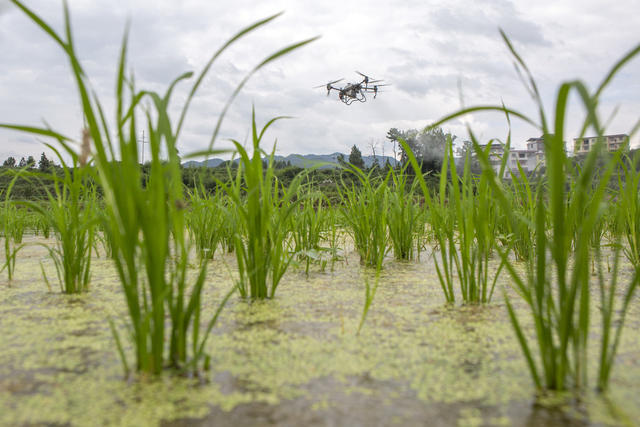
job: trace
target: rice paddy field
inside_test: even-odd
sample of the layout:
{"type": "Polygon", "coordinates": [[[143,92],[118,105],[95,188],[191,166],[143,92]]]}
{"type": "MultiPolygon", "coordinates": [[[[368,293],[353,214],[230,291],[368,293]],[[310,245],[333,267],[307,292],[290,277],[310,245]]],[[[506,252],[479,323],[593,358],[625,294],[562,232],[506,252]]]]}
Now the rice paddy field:
{"type": "MultiPolygon", "coordinates": [[[[609,392],[605,397],[591,391],[577,399],[569,393],[545,396],[539,402],[501,297],[486,305],[448,306],[444,303],[431,255],[423,253],[417,262],[387,261],[366,325],[356,336],[363,303],[364,277],[374,275],[359,266],[358,256],[350,249],[347,258],[324,272],[293,269],[285,275],[276,299],[251,303],[235,298],[229,302],[208,343],[211,360],[210,369],[190,378],[172,374],[156,378],[144,376],[126,381],[106,318],[110,317],[123,324],[127,315],[119,279],[109,259],[94,258],[90,291],[76,296],[45,289],[38,263],[54,275],[46,249],[30,245],[22,251],[11,286],[3,279],[0,299],[1,351],[0,356],[0,425],[14,425],[419,425],[635,425],[640,417],[640,307],[636,303],[630,310],[609,392]]],[[[214,260],[208,271],[203,313],[211,313],[232,282],[236,267],[233,255],[214,260]]],[[[27,235],[26,242],[52,244],[51,240],[27,235]]],[[[597,363],[597,347],[590,349],[590,369],[597,363]]],[[[515,311],[526,320],[526,307],[517,302],[515,311]]],[[[632,267],[626,265],[620,274],[630,276],[632,267]]],[[[524,328],[530,336],[532,325],[525,321],[524,328]]],[[[501,280],[499,286],[508,286],[508,280],[501,280]]]]}
{"type": "MultiPolygon", "coordinates": [[[[127,37],[123,42],[117,68],[114,129],[110,125],[75,52],[69,13],[65,6],[65,32],[59,33],[18,0],[11,1],[66,54],[77,88],[86,126],[79,142],[48,128],[0,123],[1,128],[38,136],[58,157],[60,171],[4,170],[10,179],[0,194],[0,425],[130,425],[134,426],[233,425],[502,425],[527,426],[640,425],[640,157],[623,150],[604,152],[606,126],[597,115],[600,96],[621,68],[640,53],[640,44],[617,62],[593,92],[577,79],[559,85],[553,113],[546,113],[533,77],[506,35],[502,35],[540,115],[534,119],[502,105],[471,107],[449,114],[432,127],[475,112],[492,112],[536,126],[544,137],[544,160],[532,174],[506,169],[512,139],[480,141],[469,128],[470,152],[456,159],[451,136],[445,143],[440,169],[423,173],[424,164],[400,138],[406,158],[402,166],[364,170],[346,163],[340,166],[337,201],[324,195],[305,171],[285,186],[274,173],[274,151],[264,152],[262,140],[278,117],[259,127],[253,113],[249,145],[233,140],[236,163],[213,191],[183,186],[177,142],[191,102],[220,52],[277,17],[256,22],[231,37],[198,74],[186,73],[174,79],[164,94],[137,89],[127,74],[127,37]],[[583,132],[596,133],[594,148],[581,158],[568,156],[564,147],[568,96],[576,96],[584,108],[583,132]],[[43,200],[18,200],[10,194],[18,179],[47,184],[43,200]],[[173,87],[192,84],[178,117],[169,115],[173,87]],[[143,175],[137,134],[145,128],[151,156],[143,175]],[[503,144],[506,155],[496,160],[491,153],[491,144],[503,144]]],[[[191,156],[206,157],[216,153],[214,143],[227,108],[253,73],[275,60],[311,43],[311,39],[291,44],[266,57],[241,81],[219,118],[208,148],[191,156]]],[[[640,120],[629,132],[633,137],[640,128],[640,120]]]]}

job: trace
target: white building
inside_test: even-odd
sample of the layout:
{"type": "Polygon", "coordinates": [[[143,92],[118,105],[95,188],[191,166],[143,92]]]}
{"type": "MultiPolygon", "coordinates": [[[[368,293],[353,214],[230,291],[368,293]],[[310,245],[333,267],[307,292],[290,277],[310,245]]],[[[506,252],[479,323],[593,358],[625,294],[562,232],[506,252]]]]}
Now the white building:
{"type": "MultiPolygon", "coordinates": [[[[518,163],[524,173],[529,173],[545,165],[545,144],[543,136],[536,138],[529,138],[526,142],[526,149],[510,149],[509,156],[503,178],[511,178],[511,173],[519,174],[518,163]]],[[[490,158],[490,162],[495,172],[499,173],[501,163],[505,150],[504,144],[496,143],[491,145],[490,158]]],[[[566,142],[564,148],[566,152],[566,142]]]]}
{"type": "MultiPolygon", "coordinates": [[[[607,151],[612,152],[622,149],[625,150],[629,149],[629,136],[626,134],[618,134],[614,135],[604,135],[603,137],[607,151]]],[[[578,155],[590,152],[597,142],[598,137],[584,137],[582,138],[574,138],[574,154],[578,155]]]]}
{"type": "Polygon", "coordinates": [[[535,156],[536,164],[545,165],[545,158],[544,139],[541,137],[538,138],[529,138],[526,142],[527,146],[527,150],[531,151],[533,153],[530,155],[535,156]]]}
{"type": "MultiPolygon", "coordinates": [[[[503,178],[508,178],[511,176],[511,172],[515,174],[519,174],[518,163],[524,173],[532,172],[538,164],[537,155],[536,150],[528,149],[511,149],[509,152],[509,157],[505,169],[503,178]]],[[[500,143],[493,143],[490,148],[489,159],[492,167],[497,174],[499,173],[505,151],[505,145],[500,143]]],[[[541,158],[544,162],[544,153],[541,158]]],[[[486,145],[482,146],[485,150],[486,145]]]]}

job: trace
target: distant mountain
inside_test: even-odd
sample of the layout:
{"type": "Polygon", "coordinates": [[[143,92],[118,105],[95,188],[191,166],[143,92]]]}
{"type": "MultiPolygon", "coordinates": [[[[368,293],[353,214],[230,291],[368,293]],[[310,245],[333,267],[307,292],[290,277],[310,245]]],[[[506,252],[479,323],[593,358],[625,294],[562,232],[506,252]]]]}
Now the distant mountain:
{"type": "MultiPolygon", "coordinates": [[[[216,167],[218,166],[225,161],[225,160],[217,158],[212,158],[214,159],[208,159],[206,162],[206,166],[211,167],[216,167]]],[[[192,167],[201,167],[205,166],[205,161],[197,162],[199,161],[188,161],[182,164],[182,165],[187,168],[192,167]]]]}
{"type": "MultiPolygon", "coordinates": [[[[285,156],[275,155],[273,160],[284,162],[289,162],[293,166],[304,168],[312,167],[317,165],[321,168],[330,168],[338,166],[338,156],[342,154],[347,161],[350,155],[335,152],[335,153],[323,155],[321,154],[308,154],[304,155],[296,154],[292,154],[285,156]]],[[[375,158],[382,167],[387,160],[393,165],[395,160],[389,156],[362,156],[367,168],[372,166],[375,158]]],[[[205,166],[205,161],[188,161],[183,164],[184,167],[201,167],[205,166]]],[[[214,167],[218,166],[226,160],[214,158],[206,161],[206,166],[210,167],[214,167]]]]}

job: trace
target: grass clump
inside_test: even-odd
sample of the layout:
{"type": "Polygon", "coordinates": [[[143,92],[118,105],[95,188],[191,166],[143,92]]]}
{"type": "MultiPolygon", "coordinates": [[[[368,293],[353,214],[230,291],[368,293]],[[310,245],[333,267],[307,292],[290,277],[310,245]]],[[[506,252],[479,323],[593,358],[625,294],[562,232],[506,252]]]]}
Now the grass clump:
{"type": "MultiPolygon", "coordinates": [[[[59,143],[72,160],[72,164],[68,165],[62,156],[53,146],[49,146],[57,155],[62,166],[62,178],[55,172],[45,177],[53,180],[53,194],[48,188],[44,187],[48,200],[48,205],[26,201],[22,202],[33,211],[37,212],[54,233],[56,240],[55,247],[46,246],[55,265],[59,284],[63,293],[72,294],[87,291],[89,287],[92,252],[96,241],[97,201],[95,187],[88,179],[90,172],[85,165],[79,165],[80,158],[70,146],[61,139],[59,143]]],[[[48,285],[49,282],[43,268],[43,275],[48,285]]]]}
{"type": "MultiPolygon", "coordinates": [[[[454,303],[456,299],[456,283],[459,287],[460,296],[465,303],[487,303],[491,301],[497,279],[503,266],[501,265],[491,278],[489,264],[493,251],[494,235],[496,231],[492,190],[485,176],[476,177],[471,174],[469,158],[465,159],[463,175],[458,177],[453,158],[452,140],[449,135],[441,170],[438,193],[432,197],[415,157],[404,140],[400,141],[407,152],[410,161],[417,175],[417,179],[423,191],[426,206],[429,212],[430,223],[439,257],[434,253],[434,259],[440,284],[447,302],[454,303]]],[[[485,150],[489,152],[490,145],[485,150]]]]}
{"type": "Polygon", "coordinates": [[[390,169],[391,179],[391,184],[388,188],[388,219],[387,223],[389,235],[395,258],[399,260],[413,260],[420,251],[420,242],[424,237],[424,213],[416,199],[416,189],[417,181],[415,180],[410,184],[408,183],[407,164],[399,170],[390,169]]]}
{"type": "Polygon", "coordinates": [[[17,255],[20,250],[24,245],[22,242],[24,231],[24,222],[15,204],[10,198],[12,189],[16,181],[20,174],[17,174],[4,192],[4,202],[2,208],[2,234],[4,246],[4,263],[0,269],[0,273],[6,269],[9,282],[13,280],[17,255]]]}
{"type": "Polygon", "coordinates": [[[293,242],[293,251],[295,252],[297,259],[305,264],[305,271],[308,275],[311,262],[319,262],[324,270],[328,261],[328,257],[332,256],[331,248],[323,247],[322,243],[325,239],[329,226],[331,206],[328,206],[328,201],[321,191],[315,190],[311,182],[306,185],[299,187],[297,198],[300,202],[299,208],[294,209],[290,218],[291,222],[290,225],[291,235],[293,242]]]}
{"type": "MultiPolygon", "coordinates": [[[[104,226],[113,250],[113,257],[120,280],[128,311],[127,327],[134,347],[134,364],[130,366],[115,325],[111,324],[125,370],[157,375],[166,368],[191,372],[207,364],[208,358],[205,354],[205,344],[231,292],[226,294],[211,317],[206,322],[201,319],[202,291],[206,281],[206,262],[201,262],[193,279],[188,268],[189,248],[185,224],[186,206],[181,178],[177,142],[190,102],[217,57],[238,39],[272,20],[275,16],[259,21],[236,34],[213,55],[192,85],[175,128],[168,111],[173,90],[178,83],[191,77],[194,73],[185,73],[174,80],[163,95],[151,91],[137,90],[132,76],[126,76],[127,38],[125,34],[117,67],[115,131],[109,128],[99,99],[90,89],[87,77],[78,59],[72,34],[68,8],[64,3],[64,30],[60,35],[33,11],[18,0],[11,1],[62,49],[70,63],[90,139],[93,144],[92,157],[96,178],[104,195],[104,226]],[[151,155],[148,179],[143,182],[138,156],[138,117],[142,117],[149,140],[151,155]],[[149,100],[149,107],[143,108],[143,100],[149,100]]],[[[239,84],[219,118],[208,148],[204,153],[210,153],[227,108],[249,78],[257,70],[280,56],[311,41],[307,40],[287,47],[269,56],[255,67],[239,84]]],[[[54,138],[67,143],[70,139],[48,129],[11,125],[0,125],[2,127],[54,138]]]]}
{"type": "Polygon", "coordinates": [[[226,217],[225,207],[222,192],[217,192],[213,194],[206,194],[204,188],[196,188],[189,196],[190,209],[187,218],[187,223],[191,238],[195,245],[198,256],[202,259],[213,259],[215,253],[218,247],[223,240],[224,236],[224,224],[226,217]]]}
{"type": "MultiPolygon", "coordinates": [[[[608,210],[607,187],[617,161],[615,156],[606,163],[602,171],[596,171],[597,161],[602,152],[605,130],[598,117],[597,109],[601,93],[620,68],[640,52],[640,46],[636,47],[613,67],[596,91],[591,93],[581,81],[569,81],[560,85],[555,102],[555,114],[550,126],[536,85],[527,67],[503,32],[503,37],[519,68],[528,79],[528,88],[537,104],[540,117],[539,124],[525,115],[502,106],[483,106],[464,109],[449,115],[436,125],[468,113],[490,110],[499,111],[519,118],[539,128],[543,134],[545,149],[544,187],[537,191],[532,225],[525,217],[514,212],[508,193],[509,189],[496,176],[491,166],[488,154],[482,150],[475,136],[470,132],[476,153],[502,210],[517,233],[525,233],[533,229],[535,238],[525,274],[521,272],[509,255],[511,249],[508,245],[500,249],[502,259],[514,282],[514,288],[528,306],[534,324],[535,344],[531,343],[514,310],[511,298],[505,294],[510,319],[536,387],[540,390],[582,390],[587,384],[587,354],[591,328],[591,309],[593,297],[590,292],[593,239],[599,232],[599,222],[608,210]],[[586,112],[582,127],[582,135],[590,128],[597,134],[599,142],[587,156],[580,168],[573,168],[564,149],[565,126],[569,96],[572,92],[576,93],[586,112]],[[534,357],[533,349],[537,349],[538,357],[534,357]]],[[[637,271],[625,289],[617,289],[617,277],[609,284],[603,279],[600,251],[600,245],[596,245],[595,260],[599,270],[596,281],[600,294],[602,328],[600,364],[598,370],[598,388],[603,391],[607,388],[620,334],[624,324],[624,315],[638,283],[637,271]],[[619,311],[619,319],[614,323],[615,306],[619,311]]],[[[617,272],[619,249],[614,250],[614,277],[617,272]]]]}
{"type": "Polygon", "coordinates": [[[626,244],[624,248],[624,255],[636,268],[640,268],[640,170],[638,170],[640,163],[640,155],[632,159],[621,159],[620,165],[623,171],[618,177],[618,181],[619,191],[617,195],[618,209],[620,215],[617,222],[619,230],[613,230],[618,234],[622,235],[626,244]]]}
{"type": "Polygon", "coordinates": [[[252,117],[252,138],[253,152],[251,156],[239,142],[233,141],[240,158],[235,178],[227,184],[221,184],[232,203],[232,208],[239,225],[233,242],[240,276],[236,286],[242,298],[260,299],[273,298],[282,277],[292,261],[294,254],[289,245],[290,218],[294,210],[300,205],[296,198],[303,176],[299,174],[292,182],[287,190],[276,179],[273,161],[275,150],[271,152],[264,166],[262,156],[267,154],[260,148],[260,143],[266,131],[278,118],[270,120],[258,133],[254,111],[252,117]]]}
{"type": "Polygon", "coordinates": [[[366,173],[357,167],[350,164],[347,169],[358,178],[358,187],[353,182],[349,186],[343,182],[340,194],[342,206],[341,211],[343,220],[348,232],[352,236],[356,251],[360,256],[360,262],[368,266],[376,266],[380,264],[389,250],[389,236],[387,230],[387,212],[389,204],[388,199],[387,183],[389,179],[389,174],[384,180],[373,177],[373,170],[366,173]]]}

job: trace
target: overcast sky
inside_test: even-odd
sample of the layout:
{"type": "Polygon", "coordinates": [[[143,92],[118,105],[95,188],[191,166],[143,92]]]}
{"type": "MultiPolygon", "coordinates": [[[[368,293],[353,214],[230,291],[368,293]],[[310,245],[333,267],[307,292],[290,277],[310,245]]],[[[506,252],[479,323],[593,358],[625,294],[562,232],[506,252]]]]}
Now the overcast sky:
{"type": "MultiPolygon", "coordinates": [[[[239,81],[257,62],[285,45],[318,35],[322,38],[273,63],[254,76],[233,105],[223,125],[218,148],[229,138],[245,141],[254,104],[259,124],[281,114],[296,118],[280,122],[267,133],[266,149],[277,139],[277,154],[348,152],[354,143],[368,155],[374,142],[380,155],[389,128],[419,129],[460,107],[460,86],[466,106],[503,103],[535,117],[535,106],[513,68],[513,61],[497,30],[503,28],[535,75],[550,116],[557,87],[564,80],[579,78],[593,89],[617,60],[640,41],[640,0],[599,1],[589,0],[518,1],[502,0],[452,1],[412,0],[324,1],[170,0],[69,0],[75,37],[81,60],[109,116],[113,117],[113,96],[117,55],[127,19],[131,22],[129,67],[135,71],[137,86],[163,92],[171,79],[188,70],[199,71],[217,48],[239,29],[259,19],[284,10],[284,15],[234,45],[218,60],[194,102],[178,147],[182,154],[206,148],[221,108],[239,81]],[[359,81],[355,69],[391,84],[374,100],[347,106],[339,102],[336,95],[313,87],[343,77],[345,82],[359,81]]],[[[0,0],[0,122],[37,125],[47,122],[56,130],[76,138],[80,136],[82,117],[67,61],[59,48],[7,0],[0,0]]],[[[607,129],[608,133],[628,133],[640,116],[640,58],[636,58],[623,69],[602,98],[601,115],[607,118],[617,107],[617,113],[607,129]]],[[[37,156],[45,149],[35,137],[0,130],[0,162],[8,156],[37,156]]],[[[503,116],[494,113],[472,116],[467,121],[482,140],[506,137],[507,127],[503,116]]],[[[62,3],[54,0],[32,0],[24,2],[60,30],[62,21],[62,3]]],[[[514,120],[512,130],[515,146],[523,146],[527,138],[539,136],[539,130],[514,120]]],[[[577,134],[584,110],[575,102],[566,129],[568,142],[577,134]]],[[[467,137],[464,123],[459,120],[444,126],[461,140],[467,137]]],[[[184,90],[174,96],[175,110],[184,100],[184,90]]],[[[385,154],[391,154],[390,145],[385,144],[385,154]]],[[[637,135],[631,145],[640,144],[637,135]]]]}

